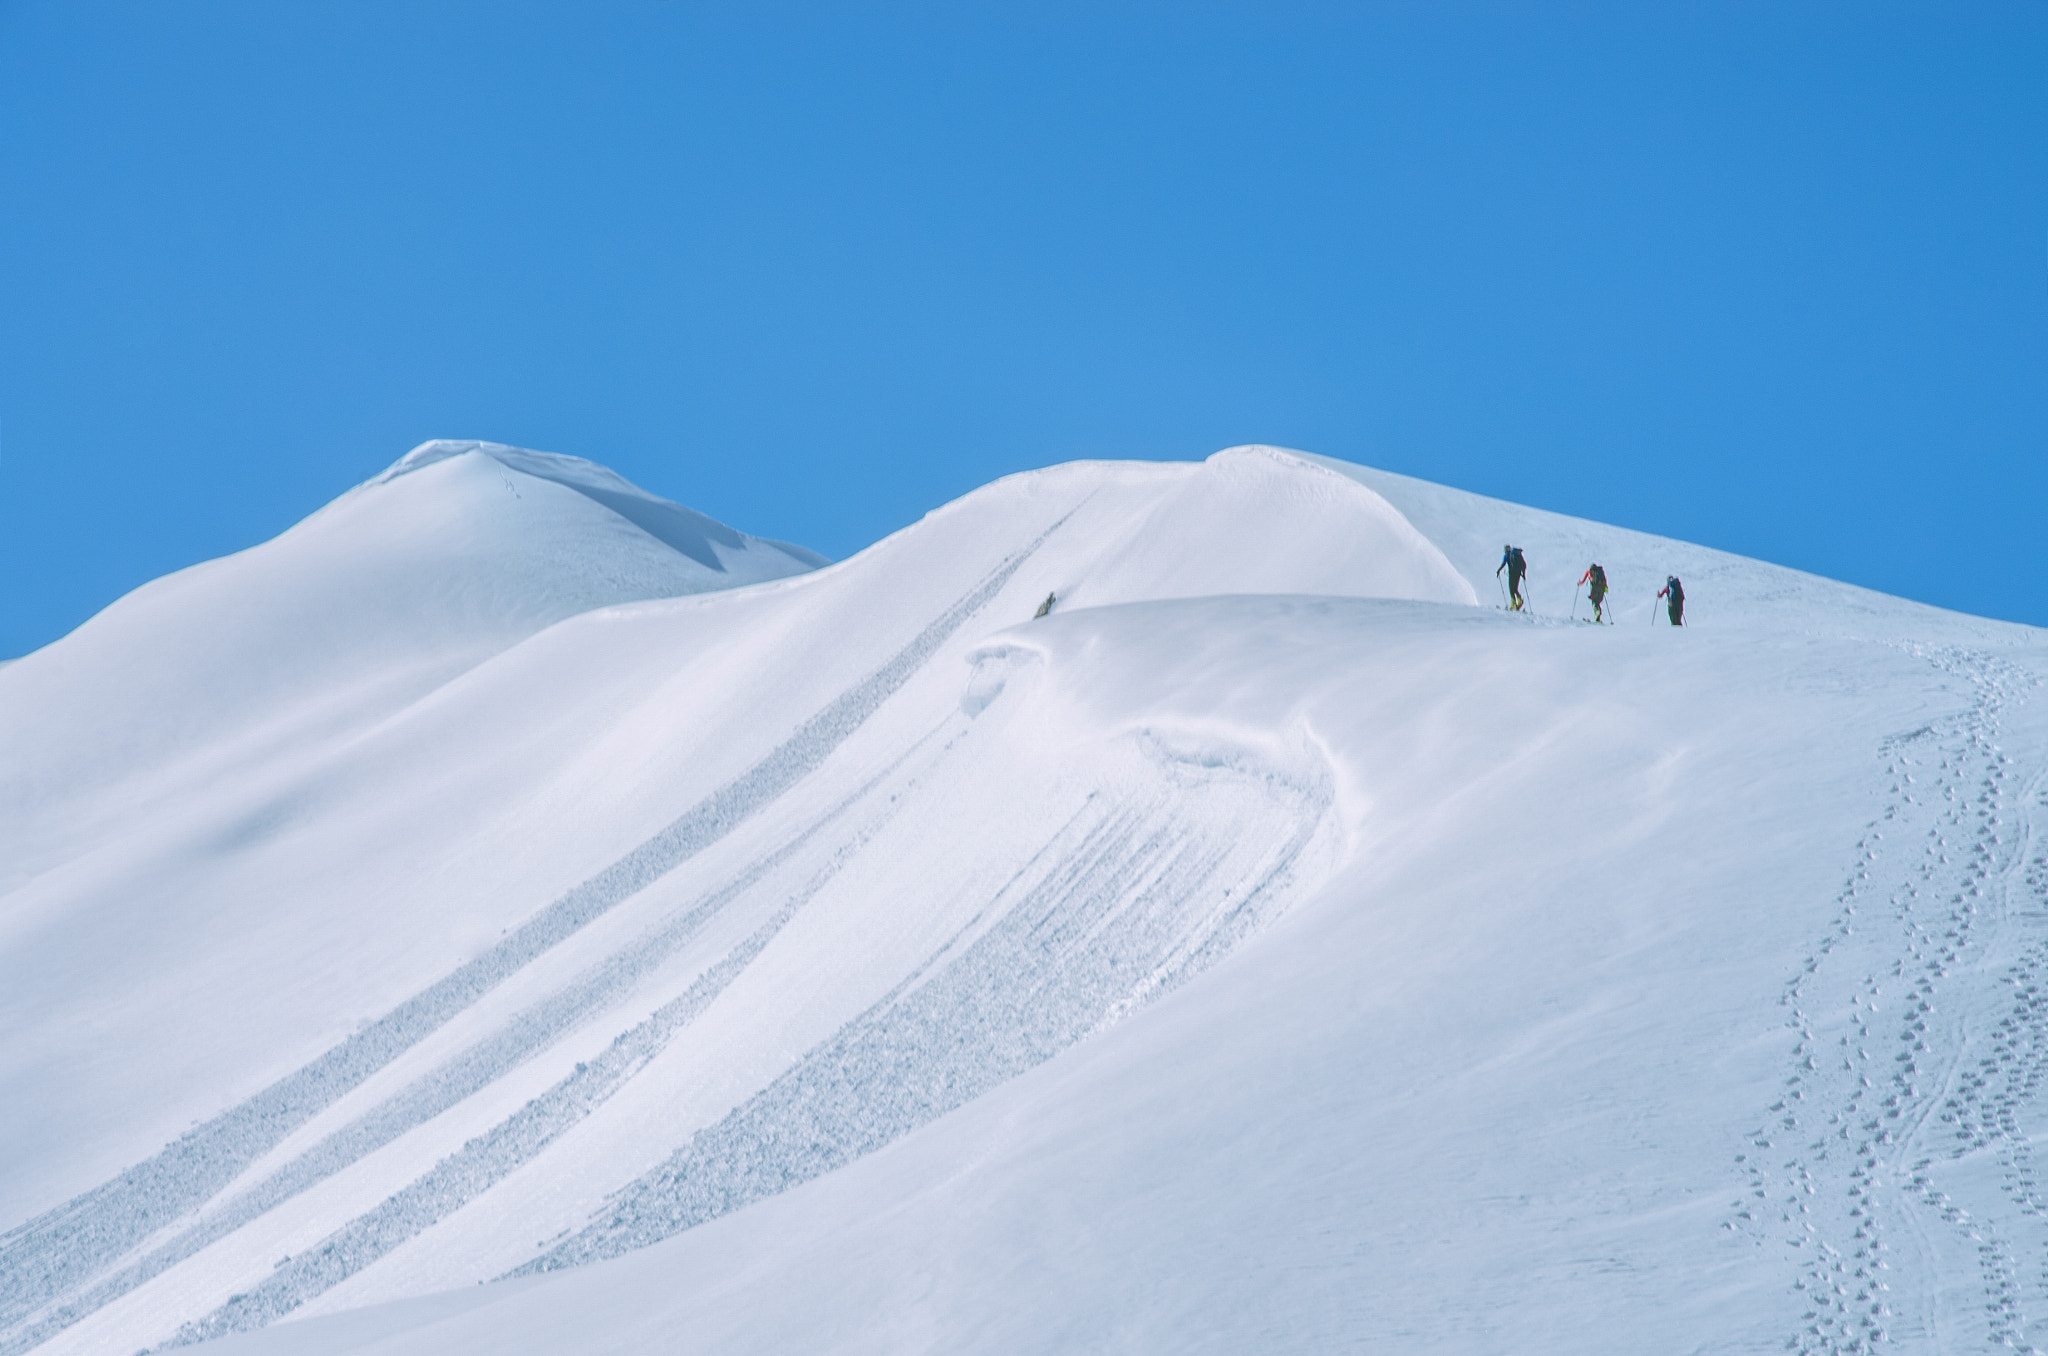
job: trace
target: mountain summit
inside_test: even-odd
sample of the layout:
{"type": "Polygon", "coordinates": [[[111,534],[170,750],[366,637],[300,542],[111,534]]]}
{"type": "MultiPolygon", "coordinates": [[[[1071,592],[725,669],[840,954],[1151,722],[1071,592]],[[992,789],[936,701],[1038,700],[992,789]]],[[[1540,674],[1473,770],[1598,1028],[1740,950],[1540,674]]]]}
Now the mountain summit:
{"type": "Polygon", "coordinates": [[[247,1352],[1491,1350],[1947,1350],[2048,1340],[2032,1137],[2046,1128],[2048,898],[2037,846],[2048,833],[2048,651],[2040,631],[1946,613],[1774,566],[1279,448],[1234,447],[1198,463],[1075,463],[1002,479],[832,567],[652,497],[595,464],[487,444],[429,443],[266,546],[156,582],[0,677],[0,1106],[0,1253],[0,1352],[119,1351],[220,1338],[247,1352]],[[1612,581],[1611,626],[1584,626],[1571,582],[1596,559],[1612,581]],[[1525,548],[1531,612],[1494,605],[1501,544],[1525,548]],[[1664,626],[1654,591],[1683,575],[1694,625],[1664,626]]]}
{"type": "Polygon", "coordinates": [[[741,586],[802,573],[826,562],[805,549],[753,538],[639,489],[609,470],[583,460],[482,442],[428,442],[270,542],[166,576],[123,597],[66,637],[0,671],[0,821],[14,830],[18,851],[0,854],[0,880],[56,859],[84,822],[118,833],[107,812],[115,805],[165,806],[234,768],[280,767],[370,727],[557,622],[605,606],[741,586]]]}

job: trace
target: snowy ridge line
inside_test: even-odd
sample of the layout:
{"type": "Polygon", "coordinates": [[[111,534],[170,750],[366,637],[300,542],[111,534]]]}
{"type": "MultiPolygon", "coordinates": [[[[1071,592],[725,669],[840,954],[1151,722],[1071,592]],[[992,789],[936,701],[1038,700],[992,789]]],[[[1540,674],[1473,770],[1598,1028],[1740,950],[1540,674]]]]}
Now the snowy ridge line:
{"type": "Polygon", "coordinates": [[[482,1038],[356,1118],[142,1258],[53,1309],[31,1317],[28,1327],[0,1343],[0,1356],[26,1352],[132,1290],[463,1101],[566,1036],[593,1013],[624,999],[634,986],[694,938],[724,908],[768,876],[869,793],[932,737],[928,736],[782,846],[682,912],[647,932],[633,945],[598,962],[561,989],[516,1015],[505,1027],[482,1038]]]}
{"type": "MultiPolygon", "coordinates": [[[[1192,935],[1241,938],[1251,929],[1218,927],[1219,919],[1272,918],[1285,906],[1291,870],[1322,824],[1324,807],[1307,797],[1279,799],[1268,782],[1263,805],[1223,796],[1197,816],[1187,813],[1201,791],[1169,786],[1138,805],[1111,806],[1099,795],[1055,837],[1048,870],[1034,882],[1022,870],[995,894],[1016,896],[984,933],[928,978],[929,961],[769,1086],[620,1193],[607,1215],[540,1257],[507,1273],[507,1278],[579,1265],[643,1247],[845,1166],[1042,1063],[1223,955],[1223,945],[1187,945],[1192,935]]],[[[958,935],[934,950],[934,958],[957,950],[958,935]]]]}
{"type": "Polygon", "coordinates": [[[999,564],[872,675],[840,694],[766,756],[617,861],[549,904],[506,938],[293,1073],[182,1136],[157,1155],[0,1236],[0,1329],[18,1325],[25,1316],[80,1285],[147,1238],[215,1196],[261,1156],[322,1110],[491,991],[505,979],[725,835],[817,767],[917,671],[947,638],[992,599],[1065,519],[1065,515],[999,564]]]}
{"type": "Polygon", "coordinates": [[[474,1137],[413,1182],[288,1261],[253,1290],[233,1296],[205,1318],[183,1325],[164,1347],[183,1346],[265,1326],[345,1280],[461,1208],[531,1160],[610,1099],[666,1048],[674,1036],[701,1015],[896,812],[885,805],[857,835],[838,849],[826,865],[793,891],[774,914],[694,981],[686,991],[619,1036],[606,1049],[482,1135],[474,1137]]]}

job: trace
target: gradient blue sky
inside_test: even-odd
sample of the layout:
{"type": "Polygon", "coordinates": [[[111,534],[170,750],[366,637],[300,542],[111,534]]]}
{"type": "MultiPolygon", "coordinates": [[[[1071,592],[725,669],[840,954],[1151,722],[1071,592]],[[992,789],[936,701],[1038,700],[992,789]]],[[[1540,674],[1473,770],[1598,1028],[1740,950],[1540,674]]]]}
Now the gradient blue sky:
{"type": "Polygon", "coordinates": [[[1196,458],[1238,441],[1281,442],[1528,503],[1715,545],[1957,608],[2048,625],[2039,538],[2048,485],[2048,4],[1153,4],[249,3],[0,2],[0,657],[42,646],[149,577],[268,538],[429,436],[480,437],[587,456],[738,527],[843,556],[999,474],[1079,457],[1196,458]]]}

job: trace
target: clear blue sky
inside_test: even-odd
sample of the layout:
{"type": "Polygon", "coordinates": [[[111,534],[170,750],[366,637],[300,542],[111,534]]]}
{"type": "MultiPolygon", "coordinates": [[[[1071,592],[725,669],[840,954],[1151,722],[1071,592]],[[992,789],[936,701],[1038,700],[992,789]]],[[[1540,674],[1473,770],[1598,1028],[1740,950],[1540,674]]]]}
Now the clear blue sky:
{"type": "Polygon", "coordinates": [[[1949,606],[2048,625],[2040,539],[2048,496],[2048,3],[1535,5],[516,3],[0,2],[0,657],[39,647],[149,577],[268,538],[429,436],[481,437],[587,456],[738,527],[843,556],[996,475],[1078,457],[1194,458],[1244,440],[1285,443],[1542,506],[1728,548],[1949,606]]]}

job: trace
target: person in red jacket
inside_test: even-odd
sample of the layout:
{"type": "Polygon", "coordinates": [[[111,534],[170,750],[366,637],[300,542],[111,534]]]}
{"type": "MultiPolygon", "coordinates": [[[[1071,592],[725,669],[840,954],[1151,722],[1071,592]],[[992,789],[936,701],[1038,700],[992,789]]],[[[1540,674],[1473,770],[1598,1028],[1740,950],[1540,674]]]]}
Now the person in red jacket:
{"type": "Polygon", "coordinates": [[[1589,596],[1594,610],[1594,621],[1604,621],[1603,602],[1608,590],[1608,583],[1603,567],[1597,563],[1592,563],[1578,583],[1583,586],[1590,582],[1589,596]]]}

